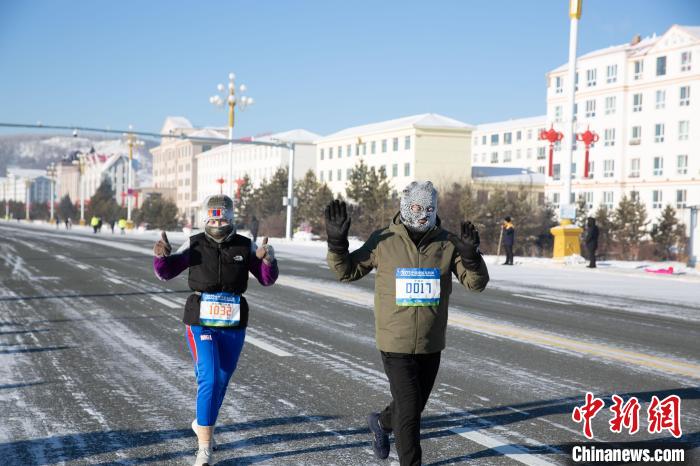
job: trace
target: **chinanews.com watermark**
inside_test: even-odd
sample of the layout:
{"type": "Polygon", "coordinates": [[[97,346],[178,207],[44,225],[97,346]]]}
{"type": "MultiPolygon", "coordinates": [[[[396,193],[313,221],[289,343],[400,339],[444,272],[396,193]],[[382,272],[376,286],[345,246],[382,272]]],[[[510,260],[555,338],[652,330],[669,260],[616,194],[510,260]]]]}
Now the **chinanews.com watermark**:
{"type": "MultiPolygon", "coordinates": [[[[611,397],[613,403],[609,408],[612,417],[608,422],[609,431],[615,434],[625,434],[632,436],[644,429],[649,434],[670,434],[668,440],[656,439],[648,441],[624,442],[613,441],[609,443],[594,442],[570,446],[569,452],[572,464],[641,464],[646,463],[669,464],[689,464],[689,446],[679,442],[682,436],[681,415],[681,398],[676,395],[670,395],[662,399],[655,395],[650,398],[646,411],[642,409],[642,405],[637,397],[633,396],[626,400],[615,394],[611,397]],[[640,411],[644,413],[645,429],[640,421],[640,411]]],[[[592,421],[605,408],[605,400],[587,392],[583,405],[574,407],[571,417],[574,423],[580,424],[583,434],[587,440],[594,440],[592,421]]]]}

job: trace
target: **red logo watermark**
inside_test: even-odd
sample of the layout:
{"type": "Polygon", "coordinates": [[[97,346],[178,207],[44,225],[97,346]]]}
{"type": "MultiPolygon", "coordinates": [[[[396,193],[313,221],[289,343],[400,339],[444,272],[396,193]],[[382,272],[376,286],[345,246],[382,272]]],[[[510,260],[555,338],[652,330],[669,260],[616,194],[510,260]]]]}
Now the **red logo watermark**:
{"type": "MultiPolygon", "coordinates": [[[[647,431],[651,434],[667,431],[676,438],[680,438],[682,434],[680,419],[681,415],[681,398],[676,395],[670,395],[661,400],[654,394],[647,410],[647,431]]],[[[631,436],[640,430],[640,414],[641,406],[638,399],[633,396],[626,401],[621,397],[616,394],[612,395],[613,405],[608,409],[614,414],[609,423],[610,432],[621,433],[625,428],[631,436]]],[[[605,400],[598,398],[588,391],[585,397],[585,403],[581,406],[577,406],[573,409],[572,416],[573,421],[577,423],[583,423],[583,433],[586,438],[593,439],[591,420],[605,407],[605,400]]]]}

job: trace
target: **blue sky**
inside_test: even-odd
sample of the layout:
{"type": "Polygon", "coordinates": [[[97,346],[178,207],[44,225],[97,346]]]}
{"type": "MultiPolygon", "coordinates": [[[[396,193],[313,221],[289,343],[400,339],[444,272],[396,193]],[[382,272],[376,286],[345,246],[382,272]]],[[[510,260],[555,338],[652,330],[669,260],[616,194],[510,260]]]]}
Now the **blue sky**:
{"type": "MultiPolygon", "coordinates": [[[[226,126],[226,115],[207,102],[231,69],[247,87],[257,103],[237,118],[235,135],[242,136],[301,127],[324,135],[354,125],[426,112],[440,113],[472,124],[545,114],[545,73],[568,60],[568,0],[514,1],[228,1],[163,1],[3,0],[0,5],[0,121],[124,128],[129,124],[143,131],[158,131],[166,115],[187,116],[197,126],[226,126]]],[[[700,25],[700,0],[585,0],[579,32],[579,54],[628,41],[635,34],[661,34],[673,24],[700,25]]]]}

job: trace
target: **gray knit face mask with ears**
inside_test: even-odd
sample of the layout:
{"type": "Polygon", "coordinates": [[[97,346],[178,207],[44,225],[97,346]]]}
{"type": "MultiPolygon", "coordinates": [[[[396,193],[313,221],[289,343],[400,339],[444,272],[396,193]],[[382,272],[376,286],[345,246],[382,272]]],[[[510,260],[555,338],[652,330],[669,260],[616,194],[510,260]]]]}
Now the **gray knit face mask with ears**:
{"type": "Polygon", "coordinates": [[[437,192],[430,181],[422,182],[417,182],[413,181],[402,192],[400,202],[400,210],[401,222],[410,230],[416,232],[425,232],[431,229],[436,225],[437,213],[437,192]]]}

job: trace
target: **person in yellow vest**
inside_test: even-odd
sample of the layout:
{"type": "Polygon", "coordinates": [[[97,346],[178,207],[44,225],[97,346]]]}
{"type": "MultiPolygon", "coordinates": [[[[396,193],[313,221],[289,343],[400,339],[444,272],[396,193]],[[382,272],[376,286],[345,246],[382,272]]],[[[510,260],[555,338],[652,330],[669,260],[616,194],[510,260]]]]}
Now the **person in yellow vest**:
{"type": "Polygon", "coordinates": [[[120,234],[124,235],[125,234],[125,230],[127,223],[126,219],[122,218],[120,218],[118,222],[118,225],[120,230],[120,234]]]}
{"type": "Polygon", "coordinates": [[[93,229],[93,233],[95,234],[97,233],[100,221],[99,217],[95,216],[94,215],[91,219],[91,220],[90,224],[93,229]]]}

